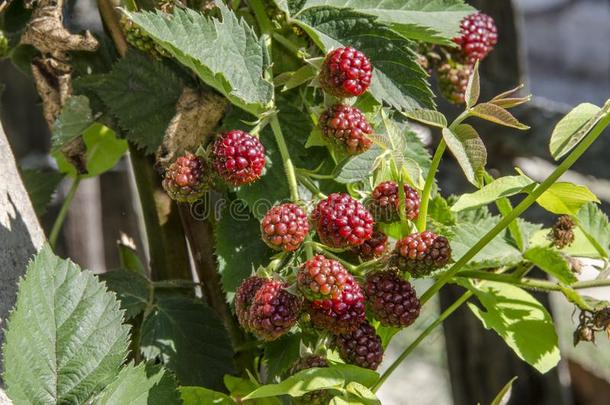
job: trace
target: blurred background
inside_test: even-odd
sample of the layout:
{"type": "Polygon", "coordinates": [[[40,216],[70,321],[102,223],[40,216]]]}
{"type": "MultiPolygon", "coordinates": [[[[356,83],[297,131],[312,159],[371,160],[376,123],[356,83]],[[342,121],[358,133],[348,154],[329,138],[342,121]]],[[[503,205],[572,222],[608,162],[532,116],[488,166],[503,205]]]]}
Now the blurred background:
{"type": "MultiPolygon", "coordinates": [[[[469,2],[497,20],[500,38],[498,47],[484,62],[482,68],[483,92],[490,96],[523,82],[535,97],[532,103],[517,112],[519,119],[535,129],[522,133],[495,127],[491,130],[478,126],[490,150],[489,166],[503,173],[509,173],[518,165],[533,179],[544,179],[555,168],[546,147],[551,130],[561,116],[578,103],[589,102],[600,105],[610,97],[610,0],[482,0],[469,2]]],[[[487,404],[511,377],[518,375],[511,404],[610,405],[610,345],[606,339],[598,339],[598,344],[583,344],[573,347],[572,336],[575,326],[572,306],[551,296],[547,302],[560,329],[560,339],[566,356],[558,368],[542,376],[514,356],[493,332],[483,330],[468,311],[457,312],[421,346],[399,369],[382,389],[380,396],[384,404],[425,404],[446,405],[487,404]]],[[[124,161],[112,171],[82,183],[72,206],[58,246],[58,254],[70,257],[82,266],[98,272],[119,267],[115,244],[123,232],[132,237],[141,249],[136,201],[130,198],[133,183],[124,161]]],[[[0,100],[0,115],[13,150],[22,168],[45,168],[53,163],[48,156],[50,135],[31,79],[6,60],[0,62],[0,82],[6,86],[0,100]]],[[[586,185],[602,199],[605,212],[610,212],[610,138],[606,136],[600,139],[565,178],[586,185]]],[[[416,325],[398,335],[388,350],[384,366],[388,365],[437,314],[439,309],[455,298],[455,291],[447,289],[435,306],[429,305],[416,325]]],[[[102,31],[94,0],[70,0],[68,4],[66,19],[73,30],[102,31]]],[[[450,159],[441,164],[441,186],[445,194],[472,190],[461,178],[450,159]]],[[[67,190],[63,184],[43,218],[43,225],[48,233],[67,190]]],[[[550,224],[554,219],[534,210],[529,217],[550,224]]],[[[597,290],[588,295],[610,300],[610,292],[597,290]]],[[[581,277],[593,278],[596,271],[586,267],[581,277]]],[[[441,107],[450,115],[457,111],[441,102],[441,107]]],[[[436,136],[422,131],[428,141],[436,136]]],[[[426,288],[425,283],[417,285],[419,292],[426,288]]]]}

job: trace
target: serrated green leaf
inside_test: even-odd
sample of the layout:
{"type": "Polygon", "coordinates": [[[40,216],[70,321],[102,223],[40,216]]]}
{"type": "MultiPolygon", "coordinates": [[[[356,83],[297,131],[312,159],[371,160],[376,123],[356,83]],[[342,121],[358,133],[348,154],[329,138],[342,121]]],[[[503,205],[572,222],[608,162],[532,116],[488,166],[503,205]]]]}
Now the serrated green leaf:
{"type": "Polygon", "coordinates": [[[485,281],[476,286],[471,285],[470,287],[486,310],[484,311],[472,303],[468,303],[469,307],[487,329],[492,329],[498,333],[518,356],[544,374],[557,365],[560,359],[560,352],[558,346],[558,338],[550,315],[544,306],[527,292],[515,286],[503,283],[485,281]]]}
{"type": "Polygon", "coordinates": [[[252,28],[248,26],[244,20],[239,20],[236,16],[222,1],[217,6],[223,19],[211,18],[191,9],[176,8],[172,14],[145,11],[137,13],[126,13],[132,20],[157,43],[182,64],[192,69],[203,81],[225,95],[233,104],[257,116],[273,106],[273,84],[265,78],[265,73],[270,66],[264,43],[257,38],[252,28]]]}
{"type": "Polygon", "coordinates": [[[581,141],[588,131],[580,131],[588,124],[593,122],[602,109],[594,104],[584,103],[577,106],[573,109],[557,123],[553,131],[549,145],[550,153],[556,161],[566,154],[581,141]]]}
{"type": "Polygon", "coordinates": [[[469,182],[478,187],[482,186],[487,160],[487,152],[484,144],[477,132],[473,127],[467,124],[460,124],[455,129],[443,128],[443,138],[458,162],[469,182]]]}
{"type": "Polygon", "coordinates": [[[477,105],[470,110],[473,115],[482,119],[505,126],[523,130],[529,129],[530,127],[521,123],[509,112],[505,109],[495,104],[489,103],[482,103],[477,105]]]}
{"type": "Polygon", "coordinates": [[[445,226],[450,226],[455,225],[457,219],[455,213],[451,210],[446,199],[439,195],[437,195],[429,201],[428,215],[431,219],[438,224],[445,226]]]}
{"type": "Polygon", "coordinates": [[[264,358],[268,368],[269,376],[281,376],[285,371],[289,370],[300,357],[300,352],[301,334],[289,334],[265,345],[264,358]]]}
{"type": "Polygon", "coordinates": [[[313,66],[308,64],[302,67],[298,70],[293,73],[283,86],[282,91],[287,91],[297,87],[311,80],[315,77],[317,73],[317,69],[313,66]]]}
{"type": "Polygon", "coordinates": [[[571,284],[577,281],[577,279],[572,270],[569,264],[562,254],[552,248],[539,246],[531,248],[524,253],[524,258],[528,260],[544,271],[548,274],[556,278],[561,282],[567,284],[571,284]]]}
{"type": "Polygon", "coordinates": [[[34,169],[21,170],[21,176],[37,216],[40,217],[46,213],[47,207],[51,200],[59,185],[65,176],[57,171],[46,171],[34,169]]]}
{"type": "Polygon", "coordinates": [[[411,119],[427,125],[434,126],[439,128],[443,128],[447,127],[447,122],[446,118],[443,114],[439,112],[434,110],[424,109],[416,109],[418,110],[409,111],[404,113],[407,117],[411,119]]]}
{"type": "Polygon", "coordinates": [[[578,226],[589,240],[594,242],[598,246],[605,252],[605,257],[607,257],[610,252],[610,223],[606,214],[595,204],[591,203],[587,203],[576,213],[576,218],[578,222],[578,226]]]}
{"type": "Polygon", "coordinates": [[[121,307],[125,312],[126,319],[132,319],[144,311],[147,306],[152,287],[149,280],[137,272],[117,270],[100,274],[98,277],[107,284],[108,289],[116,293],[120,303],[121,307]]]}
{"type": "Polygon", "coordinates": [[[465,95],[466,108],[470,108],[476,105],[479,99],[480,93],[480,88],[479,65],[478,59],[474,66],[472,73],[469,78],[466,90],[465,95]]]}
{"type": "Polygon", "coordinates": [[[561,215],[563,214],[576,215],[583,205],[589,202],[593,202],[600,203],[599,199],[585,186],[576,185],[572,183],[564,182],[558,182],[549,187],[536,201],[542,207],[546,210],[555,214],[561,215]]]}
{"type": "Polygon", "coordinates": [[[149,360],[160,360],[166,367],[174,372],[181,385],[197,385],[215,389],[222,389],[223,385],[222,380],[224,375],[234,372],[233,359],[234,355],[228,335],[222,323],[211,308],[207,307],[201,300],[182,296],[158,296],[154,309],[144,321],[141,327],[141,349],[145,358],[149,360]]]}
{"type": "Polygon", "coordinates": [[[347,364],[338,364],[325,368],[313,368],[304,370],[299,372],[277,384],[270,384],[261,386],[243,398],[246,399],[252,399],[269,397],[273,397],[281,395],[290,395],[294,397],[299,397],[309,392],[327,388],[344,387],[351,382],[356,382],[366,386],[371,386],[378,380],[379,375],[374,371],[347,364]]]}
{"type": "Polygon", "coordinates": [[[369,91],[378,101],[382,101],[401,111],[408,111],[421,108],[428,108],[434,105],[430,88],[425,72],[417,62],[417,57],[410,47],[411,43],[387,26],[379,22],[376,17],[360,13],[354,10],[329,7],[324,6],[307,9],[299,13],[296,22],[313,37],[317,44],[325,51],[342,46],[352,46],[365,53],[370,60],[374,68],[372,81],[369,91]]]}
{"type": "Polygon", "coordinates": [[[70,96],[66,101],[59,116],[52,127],[52,152],[58,151],[63,147],[82,134],[91,124],[93,120],[88,97],[82,96],[70,96]]]}
{"type": "Polygon", "coordinates": [[[506,176],[494,180],[480,189],[474,192],[461,195],[451,208],[452,211],[456,212],[468,209],[475,208],[486,205],[504,197],[509,197],[520,193],[525,192],[536,183],[526,176],[506,176]]]}
{"type": "Polygon", "coordinates": [[[389,24],[397,31],[405,37],[420,41],[451,45],[450,40],[458,34],[461,20],[475,10],[460,0],[331,0],[306,0],[293,7],[293,14],[297,10],[305,10],[312,7],[323,5],[345,8],[351,8],[361,12],[379,17],[380,21],[389,24]]]}
{"type": "Polygon", "coordinates": [[[200,405],[204,404],[225,405],[235,405],[238,403],[227,395],[223,393],[201,387],[191,386],[184,386],[179,388],[181,398],[183,405],[200,405]]]}
{"type": "Polygon", "coordinates": [[[513,384],[517,379],[519,377],[513,377],[498,393],[490,405],[506,405],[508,402],[511,396],[512,388],[513,384]]]}
{"type": "Polygon", "coordinates": [[[107,386],[94,403],[97,405],[111,405],[118,404],[141,405],[181,405],[180,396],[177,390],[177,384],[174,378],[168,372],[158,365],[140,363],[136,366],[129,364],[123,368],[114,382],[107,386]]]}
{"type": "Polygon", "coordinates": [[[5,371],[3,377],[7,387],[7,394],[16,404],[29,403],[57,404],[62,403],[85,403],[114,380],[127,354],[129,327],[123,324],[123,314],[113,293],[109,293],[91,272],[83,271],[74,263],[55,256],[49,246],[45,245],[28,267],[25,277],[20,283],[16,306],[8,321],[3,352],[5,371]]]}
{"type": "Polygon", "coordinates": [[[334,180],[339,183],[346,184],[362,181],[369,176],[373,169],[378,158],[384,151],[377,145],[374,145],[371,149],[359,155],[347,158],[337,166],[333,172],[334,180]]]}

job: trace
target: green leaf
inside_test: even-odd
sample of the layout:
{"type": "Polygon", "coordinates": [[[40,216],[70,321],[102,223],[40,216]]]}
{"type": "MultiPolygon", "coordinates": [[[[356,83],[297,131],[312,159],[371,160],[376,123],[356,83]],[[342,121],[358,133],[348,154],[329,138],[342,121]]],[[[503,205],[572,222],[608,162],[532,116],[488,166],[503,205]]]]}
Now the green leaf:
{"type": "Polygon", "coordinates": [[[252,399],[269,397],[273,397],[281,395],[290,395],[294,397],[299,397],[309,392],[329,388],[343,387],[352,382],[356,382],[366,386],[371,386],[377,382],[379,375],[374,371],[347,364],[337,364],[327,368],[317,368],[307,369],[299,372],[277,384],[272,384],[261,386],[246,396],[244,399],[252,399]]]}
{"type": "Polygon", "coordinates": [[[512,388],[513,384],[517,379],[519,377],[513,377],[498,393],[490,405],[506,405],[508,402],[511,396],[512,388]]]}
{"type": "Polygon", "coordinates": [[[411,159],[416,162],[419,167],[422,171],[422,176],[425,178],[428,174],[431,164],[432,156],[422,141],[415,132],[407,125],[402,133],[405,138],[406,144],[406,149],[404,153],[405,158],[411,159]]]}
{"type": "Polygon", "coordinates": [[[560,352],[558,346],[558,338],[550,315],[544,306],[527,292],[515,286],[503,283],[485,281],[476,286],[469,286],[484,307],[485,311],[473,304],[468,302],[469,307],[487,329],[492,329],[498,333],[518,356],[542,373],[545,373],[557,365],[560,359],[560,352]]]}
{"type": "Polygon", "coordinates": [[[297,87],[311,80],[317,75],[318,69],[313,66],[308,64],[302,67],[298,70],[292,73],[289,78],[283,86],[282,91],[287,91],[297,87]]]}
{"type": "Polygon", "coordinates": [[[347,385],[345,391],[347,395],[343,397],[336,396],[330,401],[329,405],[381,405],[380,401],[370,389],[356,382],[352,382],[347,385]]]}
{"type": "Polygon", "coordinates": [[[296,22],[313,37],[314,41],[325,51],[342,46],[352,46],[366,54],[374,68],[372,81],[369,91],[378,101],[382,101],[401,111],[408,111],[421,108],[428,108],[433,106],[433,96],[428,82],[426,73],[417,62],[417,57],[410,47],[411,43],[387,26],[379,22],[376,17],[364,14],[348,9],[339,9],[331,7],[315,7],[299,13],[296,22]]]}
{"type": "Polygon", "coordinates": [[[578,226],[589,240],[593,242],[605,252],[605,257],[607,257],[610,252],[610,223],[606,214],[595,204],[591,203],[587,203],[576,213],[576,218],[578,222],[578,226]]]}
{"type": "Polygon", "coordinates": [[[546,210],[552,213],[560,215],[564,214],[571,215],[576,215],[583,205],[589,202],[593,202],[600,203],[599,199],[585,186],[576,185],[572,183],[564,182],[559,182],[554,184],[550,187],[537,199],[537,203],[546,210]]]}
{"type": "Polygon", "coordinates": [[[247,405],[282,405],[283,403],[281,399],[276,397],[272,397],[253,400],[244,401],[241,399],[261,385],[257,382],[246,378],[241,378],[229,375],[225,375],[224,382],[232,397],[240,400],[242,404],[247,405]]]}
{"type": "Polygon", "coordinates": [[[443,128],[447,127],[447,120],[445,116],[441,113],[437,111],[433,110],[425,109],[416,109],[418,110],[409,111],[404,113],[407,117],[411,119],[427,125],[434,126],[439,128],[443,128]]]}
{"type": "Polygon", "coordinates": [[[74,263],[55,256],[49,246],[45,245],[28,267],[25,277],[20,283],[16,306],[8,320],[3,351],[5,371],[3,377],[7,387],[7,393],[14,403],[85,403],[115,379],[127,354],[129,327],[123,324],[123,314],[113,293],[109,293],[91,272],[83,271],[74,263]]]}
{"type": "Polygon", "coordinates": [[[228,294],[230,299],[243,280],[251,275],[253,270],[266,263],[270,254],[270,249],[260,238],[260,224],[244,205],[232,202],[229,208],[224,210],[215,230],[216,242],[216,253],[224,291],[228,294]]]}
{"type": "Polygon", "coordinates": [[[530,127],[521,123],[509,112],[505,109],[495,104],[489,103],[482,103],[477,105],[470,110],[472,115],[491,122],[510,127],[522,130],[530,129],[530,127]]]}
{"type": "Polygon", "coordinates": [[[465,94],[466,108],[470,108],[476,105],[479,99],[480,93],[479,63],[478,59],[474,66],[472,74],[470,75],[465,94]]]}
{"type": "Polygon", "coordinates": [[[461,20],[467,15],[473,13],[474,9],[467,5],[461,0],[393,0],[389,1],[383,0],[306,0],[296,9],[307,9],[315,6],[324,5],[342,8],[352,8],[360,12],[376,16],[384,23],[390,24],[393,28],[405,37],[420,41],[439,43],[451,46],[451,39],[458,35],[461,20]]]}
{"type": "Polygon", "coordinates": [[[136,251],[133,247],[129,246],[121,241],[118,244],[118,250],[121,269],[127,271],[136,273],[141,275],[147,278],[147,271],[136,251]]]}
{"type": "MultiPolygon", "coordinates": [[[[478,253],[463,269],[479,270],[519,264],[522,260],[521,252],[512,244],[505,232],[497,236],[478,253]]],[[[457,261],[485,235],[490,230],[499,222],[499,217],[491,217],[473,222],[461,223],[451,228],[449,237],[453,260],[457,261]]]]}
{"type": "Polygon", "coordinates": [[[225,405],[235,405],[238,403],[227,395],[222,393],[201,387],[191,386],[185,386],[179,388],[183,405],[200,405],[204,404],[225,405]]]}
{"type": "Polygon", "coordinates": [[[130,51],[127,56],[119,60],[113,67],[112,71],[105,76],[93,90],[97,93],[111,113],[116,117],[121,127],[127,130],[126,137],[148,153],[154,153],[162,142],[165,131],[176,111],[175,107],[183,89],[183,82],[164,63],[152,60],[140,53],[130,51]]]}
{"type": "Polygon", "coordinates": [[[182,403],[177,389],[177,384],[174,378],[161,367],[156,365],[140,363],[136,366],[129,364],[122,369],[115,381],[105,388],[95,402],[96,405],[111,405],[118,404],[141,405],[178,405],[182,403]]]}
{"type": "Polygon", "coordinates": [[[483,184],[483,177],[485,173],[485,166],[487,162],[487,152],[484,144],[477,132],[473,127],[467,124],[460,124],[453,131],[448,128],[442,130],[444,140],[455,157],[466,176],[469,182],[478,187],[483,184]]]}
{"type": "Polygon", "coordinates": [[[531,248],[524,253],[524,258],[530,261],[542,270],[558,279],[561,282],[567,284],[571,284],[578,281],[569,264],[562,254],[551,248],[538,246],[531,248]]]}
{"type": "Polygon", "coordinates": [[[590,123],[597,122],[596,118],[602,109],[594,104],[584,103],[577,106],[572,110],[558,122],[553,131],[549,145],[550,153],[556,161],[573,149],[588,132],[585,128],[590,126],[590,123]]]}
{"type": "Polygon", "coordinates": [[[48,204],[50,203],[53,196],[64,177],[64,175],[56,171],[46,171],[34,169],[21,170],[21,177],[34,207],[37,216],[40,217],[46,213],[48,204]]]}
{"type": "Polygon", "coordinates": [[[461,195],[451,208],[452,211],[456,212],[468,209],[475,208],[486,205],[504,197],[508,197],[525,192],[535,184],[531,179],[525,176],[506,176],[494,180],[480,189],[474,192],[461,195]]]}
{"type": "Polygon", "coordinates": [[[270,376],[281,376],[285,371],[289,370],[300,357],[300,352],[301,334],[289,334],[265,345],[265,352],[264,356],[270,376]]]}
{"type": "Polygon", "coordinates": [[[339,183],[346,184],[362,181],[369,176],[375,167],[377,160],[384,151],[377,145],[373,145],[373,147],[367,151],[359,155],[347,158],[336,167],[333,172],[334,180],[339,183]]]}
{"type": "Polygon", "coordinates": [[[259,114],[270,109],[273,104],[273,84],[265,78],[265,72],[270,68],[270,62],[263,42],[257,38],[252,28],[242,19],[238,19],[235,15],[222,1],[216,4],[223,20],[208,17],[191,9],[176,8],[171,15],[159,11],[153,12],[126,13],[137,25],[177,60],[194,71],[204,82],[217,90],[237,106],[255,115],[259,114]]]}
{"type": "Polygon", "coordinates": [[[83,138],[86,148],[86,157],[87,177],[92,177],[97,176],[113,168],[120,159],[126,152],[128,148],[128,143],[123,139],[118,139],[115,132],[109,128],[99,123],[94,123],[83,133],[83,138]]]}
{"type": "Polygon", "coordinates": [[[132,319],[144,311],[147,306],[151,292],[152,286],[149,280],[142,275],[131,271],[115,270],[98,275],[99,279],[105,282],[109,290],[115,292],[127,319],[132,319]]]}
{"type": "Polygon", "coordinates": [[[208,307],[199,299],[194,299],[184,296],[158,296],[154,309],[144,321],[141,327],[141,349],[145,358],[149,360],[160,360],[166,367],[174,372],[181,385],[197,385],[215,389],[223,389],[222,379],[225,374],[234,373],[233,360],[234,354],[226,331],[223,324],[217,317],[213,310],[208,307]]]}
{"type": "Polygon", "coordinates": [[[73,140],[78,137],[89,127],[93,120],[88,98],[85,96],[70,96],[66,101],[59,116],[51,128],[52,132],[52,152],[58,151],[64,146],[68,144],[73,140]]]}
{"type": "Polygon", "coordinates": [[[455,225],[457,219],[455,213],[451,209],[448,204],[447,200],[440,195],[436,195],[435,197],[430,200],[428,211],[428,215],[430,219],[438,224],[446,226],[450,226],[455,225]]]}

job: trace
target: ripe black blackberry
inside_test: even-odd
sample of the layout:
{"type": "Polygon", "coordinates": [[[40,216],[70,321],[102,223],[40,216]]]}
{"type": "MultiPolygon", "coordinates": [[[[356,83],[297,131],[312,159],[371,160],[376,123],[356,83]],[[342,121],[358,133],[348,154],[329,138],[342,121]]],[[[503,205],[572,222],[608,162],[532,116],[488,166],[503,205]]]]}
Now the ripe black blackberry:
{"type": "Polygon", "coordinates": [[[574,222],[570,216],[565,215],[558,218],[549,235],[552,241],[554,246],[559,249],[562,249],[571,245],[574,241],[575,237],[573,229],[575,225],[574,222]]]}
{"type": "Polygon", "coordinates": [[[459,105],[463,105],[465,102],[465,95],[469,79],[473,71],[473,66],[469,64],[464,64],[454,60],[448,60],[437,68],[438,81],[441,94],[445,99],[454,104],[459,105]]]}
{"type": "Polygon", "coordinates": [[[367,322],[363,322],[357,329],[352,332],[346,334],[342,334],[336,337],[335,343],[341,357],[345,362],[373,370],[376,370],[383,359],[383,348],[381,339],[376,333],[373,327],[367,322]]]}
{"type": "Polygon", "coordinates": [[[451,250],[448,239],[443,236],[439,236],[429,230],[422,233],[414,233],[398,241],[392,254],[391,264],[402,271],[408,271],[415,277],[420,277],[428,275],[433,271],[443,267],[447,264],[451,257],[451,250]]]}
{"type": "Polygon", "coordinates": [[[476,12],[464,18],[461,22],[460,27],[461,31],[459,36],[452,40],[460,46],[461,51],[468,63],[473,64],[478,60],[483,60],[489,53],[497,43],[498,38],[497,29],[493,18],[481,12],[476,12]]]}
{"type": "MultiPolygon", "coordinates": [[[[301,397],[293,398],[296,405],[326,405],[333,398],[332,393],[326,390],[316,390],[318,391],[313,391],[306,394],[301,397]]],[[[292,375],[304,370],[312,368],[326,368],[330,366],[326,358],[315,355],[308,355],[298,360],[292,367],[290,373],[292,375]]]]}
{"type": "Polygon", "coordinates": [[[164,175],[162,185],[170,197],[175,200],[181,202],[193,202],[201,198],[210,185],[211,181],[209,170],[205,160],[201,157],[188,152],[179,157],[169,166],[164,175]]]}
{"type": "Polygon", "coordinates": [[[339,299],[345,286],[349,284],[355,283],[353,276],[336,260],[329,259],[321,255],[316,255],[304,263],[297,274],[297,284],[300,291],[304,294],[307,299],[312,300],[327,299],[325,298],[339,299]]]}
{"type": "Polygon", "coordinates": [[[255,294],[250,307],[248,317],[250,330],[261,339],[267,341],[272,341],[287,333],[296,323],[302,308],[302,300],[301,298],[286,291],[288,285],[280,281],[274,280],[267,280],[258,289],[255,294]]]}
{"type": "Polygon", "coordinates": [[[232,130],[219,135],[212,147],[213,166],[218,175],[228,184],[235,186],[245,185],[256,181],[261,175],[265,165],[265,151],[264,147],[258,139],[243,131],[239,130],[232,130]]]}
{"type": "Polygon", "coordinates": [[[373,273],[367,276],[363,289],[367,298],[367,303],[375,318],[379,320],[382,325],[387,326],[391,326],[400,328],[409,326],[416,320],[420,312],[420,303],[411,284],[402,278],[395,269],[392,269],[373,273]]]}
{"type": "Polygon", "coordinates": [[[234,302],[236,315],[241,326],[247,331],[252,331],[250,324],[250,309],[256,293],[265,282],[266,280],[257,276],[253,276],[246,279],[241,283],[236,292],[234,302]]]}
{"type": "Polygon", "coordinates": [[[374,221],[372,216],[361,203],[355,200],[347,194],[343,193],[333,193],[324,200],[320,201],[312,213],[312,220],[319,238],[323,244],[335,248],[347,248],[361,245],[372,236],[374,221]]]}
{"type": "Polygon", "coordinates": [[[309,225],[307,215],[298,205],[291,203],[285,203],[271,208],[266,214],[261,222],[261,231],[263,241],[272,248],[287,251],[294,251],[302,244],[309,231],[309,225]]]}
{"type": "MultiPolygon", "coordinates": [[[[400,221],[400,199],[398,185],[395,181],[385,181],[376,186],[371,194],[371,198],[367,202],[367,207],[372,214],[376,222],[389,223],[400,221]]],[[[405,214],[408,219],[413,220],[418,217],[421,200],[420,196],[417,191],[404,183],[405,203],[405,214]]]]}
{"type": "Polygon", "coordinates": [[[320,71],[319,78],[322,89],[329,94],[339,98],[354,97],[362,95],[368,88],[371,82],[372,76],[372,66],[369,60],[362,52],[350,47],[344,47],[333,50],[327,54],[320,71]]]}
{"type": "Polygon", "coordinates": [[[359,246],[354,248],[353,247],[353,252],[359,256],[362,259],[366,261],[383,256],[386,252],[388,247],[388,236],[383,233],[379,231],[374,231],[371,238],[359,246]]]}
{"type": "Polygon", "coordinates": [[[347,153],[352,155],[359,154],[369,149],[372,144],[372,140],[367,137],[373,133],[373,129],[362,112],[357,108],[341,104],[335,104],[328,109],[320,116],[319,125],[325,138],[334,144],[340,147],[347,153]]]}

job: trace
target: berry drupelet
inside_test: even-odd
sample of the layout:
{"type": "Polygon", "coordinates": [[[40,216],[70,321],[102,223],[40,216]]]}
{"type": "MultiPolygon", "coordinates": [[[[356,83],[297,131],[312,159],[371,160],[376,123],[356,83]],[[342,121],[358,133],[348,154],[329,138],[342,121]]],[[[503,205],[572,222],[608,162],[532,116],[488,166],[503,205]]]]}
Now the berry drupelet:
{"type": "Polygon", "coordinates": [[[398,241],[393,252],[391,263],[402,271],[408,271],[415,277],[420,277],[428,275],[433,271],[443,267],[447,264],[451,257],[451,250],[448,239],[443,236],[439,236],[429,230],[422,233],[414,233],[398,241]]]}
{"type": "Polygon", "coordinates": [[[382,325],[396,327],[405,327],[410,325],[418,318],[420,311],[420,303],[411,284],[402,278],[395,269],[392,269],[373,273],[367,276],[364,286],[365,294],[367,298],[367,303],[375,318],[379,320],[382,325]]]}
{"type": "Polygon", "coordinates": [[[209,171],[205,162],[200,156],[188,152],[179,157],[169,166],[164,175],[162,183],[163,187],[171,198],[179,202],[193,202],[201,198],[209,186],[210,182],[209,171]]]}
{"type": "Polygon", "coordinates": [[[319,77],[320,83],[324,91],[331,95],[341,98],[360,96],[367,90],[371,82],[372,76],[372,66],[369,60],[362,52],[350,47],[343,47],[334,50],[328,53],[323,63],[319,77]]]}
{"type": "Polygon", "coordinates": [[[256,181],[261,175],[265,165],[265,149],[259,140],[246,132],[239,130],[234,130],[220,134],[212,147],[213,166],[218,175],[228,184],[235,186],[245,185],[256,181]]]}
{"type": "Polygon", "coordinates": [[[261,231],[263,241],[272,248],[287,251],[295,251],[303,242],[309,231],[309,225],[307,215],[298,205],[291,203],[285,203],[271,208],[266,214],[261,222],[261,231]]]}
{"type": "Polygon", "coordinates": [[[327,110],[320,116],[319,125],[325,138],[335,145],[339,146],[347,153],[352,155],[359,154],[369,149],[372,144],[372,140],[367,137],[373,133],[373,129],[362,112],[357,108],[341,104],[335,104],[327,110]]]}
{"type": "MultiPolygon", "coordinates": [[[[389,223],[400,221],[400,200],[398,184],[392,181],[385,181],[376,186],[371,194],[371,198],[367,202],[367,207],[371,212],[376,222],[389,223]]],[[[405,203],[405,214],[408,219],[413,220],[418,217],[421,200],[420,196],[417,191],[404,183],[405,203]]]]}

